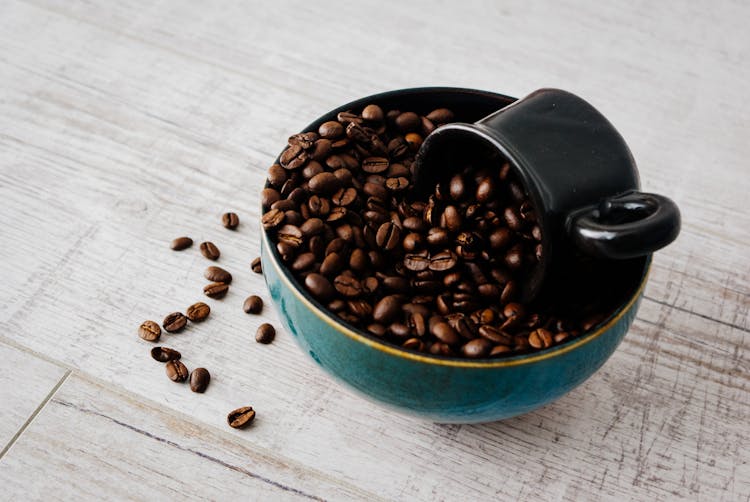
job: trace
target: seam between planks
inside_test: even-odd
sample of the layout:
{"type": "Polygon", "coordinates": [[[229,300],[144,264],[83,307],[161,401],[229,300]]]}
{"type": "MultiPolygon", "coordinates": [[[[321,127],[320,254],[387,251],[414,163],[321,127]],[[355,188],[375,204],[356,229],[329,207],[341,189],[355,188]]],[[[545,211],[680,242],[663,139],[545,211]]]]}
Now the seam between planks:
{"type": "Polygon", "coordinates": [[[0,452],[0,462],[12,447],[42,410],[51,400],[63,384],[73,372],[69,368],[28,418],[6,445],[0,452]]]}

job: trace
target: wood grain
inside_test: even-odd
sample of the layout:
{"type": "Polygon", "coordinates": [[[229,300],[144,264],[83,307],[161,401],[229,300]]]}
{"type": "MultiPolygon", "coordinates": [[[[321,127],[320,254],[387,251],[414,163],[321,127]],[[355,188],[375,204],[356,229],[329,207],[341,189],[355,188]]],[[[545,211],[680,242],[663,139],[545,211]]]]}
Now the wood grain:
{"type": "MultiPolygon", "coordinates": [[[[750,213],[746,208],[749,105],[740,82],[750,81],[750,36],[744,27],[750,8],[743,2],[589,5],[569,1],[439,4],[412,2],[395,7],[373,2],[351,4],[220,2],[209,7],[197,1],[104,3],[13,0],[0,5],[0,235],[0,272],[7,286],[0,291],[0,338],[52,358],[93,380],[70,386],[68,401],[113,408],[120,399],[137,409],[133,395],[159,402],[158,414],[149,403],[138,427],[154,434],[171,413],[190,416],[196,430],[234,456],[257,447],[348,486],[390,499],[446,500],[455,498],[533,500],[655,499],[746,500],[750,498],[748,339],[750,331],[750,213]],[[283,331],[267,348],[251,341],[258,323],[279,321],[270,307],[259,317],[245,316],[240,307],[245,295],[256,292],[268,300],[261,277],[249,271],[249,262],[259,252],[257,188],[288,135],[339,103],[381,90],[425,84],[458,85],[489,89],[520,96],[540,86],[560,86],[584,96],[607,115],[626,138],[639,164],[644,189],[672,195],[683,210],[683,231],[677,242],[657,255],[638,319],[617,353],[589,382],[559,401],[524,417],[484,426],[439,426],[392,414],[348,392],[314,367],[283,331]],[[209,264],[194,248],[178,253],[168,251],[169,240],[182,234],[216,243],[223,253],[219,263],[235,276],[229,296],[213,302],[209,321],[163,340],[182,351],[187,367],[205,366],[213,372],[208,393],[198,397],[167,380],[134,330],[146,318],[157,320],[202,298],[202,270],[209,264]],[[250,435],[223,429],[226,412],[248,402],[264,416],[250,435]],[[219,217],[225,210],[236,210],[243,222],[235,234],[221,227],[219,217]],[[100,398],[90,389],[102,383],[119,390],[100,398]]],[[[43,468],[32,456],[45,447],[77,472],[108,462],[109,445],[92,437],[76,456],[58,450],[71,441],[62,430],[59,445],[41,431],[23,448],[12,448],[0,466],[43,468]]],[[[143,466],[123,453],[118,462],[148,471],[159,450],[143,445],[143,466]]],[[[57,403],[55,415],[75,424],[81,412],[57,403]]],[[[69,494],[86,494],[98,485],[83,476],[69,494]]],[[[334,482],[313,493],[324,498],[340,498],[334,482]]],[[[127,487],[128,475],[109,469],[107,478],[127,487]]],[[[190,486],[191,473],[180,471],[171,476],[190,486]]],[[[300,472],[285,479],[308,479],[300,472]]],[[[107,420],[92,414],[86,422],[107,420]]]]}
{"type": "Polygon", "coordinates": [[[0,425],[0,460],[17,435],[21,433],[27,423],[44,405],[51,394],[66,375],[66,369],[4,343],[0,343],[0,359],[3,369],[0,373],[0,402],[2,406],[0,425]]]}

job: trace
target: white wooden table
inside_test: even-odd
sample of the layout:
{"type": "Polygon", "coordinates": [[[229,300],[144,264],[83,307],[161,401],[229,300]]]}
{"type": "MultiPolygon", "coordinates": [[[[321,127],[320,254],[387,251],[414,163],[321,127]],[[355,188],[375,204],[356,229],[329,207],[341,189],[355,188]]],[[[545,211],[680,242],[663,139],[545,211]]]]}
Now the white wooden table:
{"type": "Polygon", "coordinates": [[[544,500],[750,500],[750,213],[748,209],[750,142],[750,3],[741,0],[717,2],[426,2],[244,2],[161,1],[3,0],[0,11],[0,499],[193,499],[544,500]],[[533,413],[503,422],[474,426],[441,426],[395,415],[350,393],[321,372],[282,330],[270,347],[251,339],[260,321],[279,322],[269,306],[259,318],[245,315],[240,308],[243,297],[255,291],[268,300],[261,277],[250,272],[249,262],[258,252],[258,186],[287,136],[324,111],[349,100],[378,91],[422,85],[452,85],[482,88],[520,96],[545,85],[565,88],[585,97],[609,117],[629,143],[639,164],[644,189],[671,195],[682,208],[684,223],[679,241],[658,254],[637,320],[619,350],[593,378],[564,398],[533,413]],[[168,241],[181,234],[214,241],[222,250],[221,264],[236,275],[231,292],[223,301],[212,301],[211,321],[165,339],[183,353],[188,367],[209,367],[214,378],[205,396],[169,381],[134,332],[142,320],[179,310],[200,299],[205,261],[196,250],[169,252],[168,241]],[[251,403],[260,415],[252,428],[236,432],[225,425],[227,411],[251,403]],[[219,226],[220,213],[234,209],[244,222],[235,235],[219,226]]]}

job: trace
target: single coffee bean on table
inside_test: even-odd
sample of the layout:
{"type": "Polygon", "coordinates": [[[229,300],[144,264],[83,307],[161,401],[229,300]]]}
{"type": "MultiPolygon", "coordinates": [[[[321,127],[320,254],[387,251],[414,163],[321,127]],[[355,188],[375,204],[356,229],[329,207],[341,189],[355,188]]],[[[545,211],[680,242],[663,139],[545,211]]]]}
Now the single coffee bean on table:
{"type": "MultiPolygon", "coordinates": [[[[469,159],[439,180],[428,193],[417,193],[412,175],[416,152],[426,137],[438,126],[464,118],[443,106],[432,110],[386,110],[374,102],[360,110],[345,111],[315,130],[291,136],[278,164],[269,167],[267,187],[263,191],[263,227],[284,263],[301,286],[334,316],[387,342],[410,350],[443,356],[472,358],[503,357],[547,348],[569,340],[595,327],[607,317],[607,308],[590,304],[591,315],[557,310],[554,304],[521,304],[521,292],[545,254],[544,240],[532,200],[506,159],[469,159]]],[[[252,269],[260,273],[260,258],[254,259],[252,269]]]]}
{"type": "Polygon", "coordinates": [[[201,243],[199,247],[201,254],[206,258],[213,261],[217,260],[220,256],[220,250],[211,242],[207,241],[201,243]]]}
{"type": "Polygon", "coordinates": [[[165,370],[167,375],[169,379],[175,382],[183,382],[187,380],[188,376],[188,371],[186,366],[179,360],[172,359],[168,361],[165,366],[165,370]]]}
{"type": "Polygon", "coordinates": [[[164,318],[162,326],[163,326],[164,330],[170,333],[174,333],[179,332],[183,330],[187,324],[188,319],[185,315],[180,312],[174,312],[169,314],[164,318]]]}
{"type": "Polygon", "coordinates": [[[257,258],[254,258],[251,264],[251,268],[253,272],[258,274],[262,274],[262,270],[261,261],[260,257],[255,257],[257,258]]]}
{"type": "Polygon", "coordinates": [[[222,223],[225,228],[232,230],[236,229],[239,224],[239,219],[236,213],[231,212],[227,212],[222,215],[222,223]]]}
{"type": "Polygon", "coordinates": [[[229,285],[232,281],[232,276],[229,272],[222,268],[217,266],[208,266],[204,272],[204,277],[208,280],[214,282],[221,282],[229,285]]]}
{"type": "Polygon", "coordinates": [[[246,406],[237,409],[229,413],[227,417],[227,421],[230,427],[237,429],[241,429],[247,427],[255,419],[256,413],[251,406],[246,406]]]}
{"type": "Polygon", "coordinates": [[[160,337],[161,333],[161,328],[156,322],[149,320],[143,322],[140,326],[138,331],[140,338],[147,341],[154,342],[158,341],[160,337]]]}
{"type": "Polygon", "coordinates": [[[181,354],[179,351],[166,347],[158,346],[160,347],[154,347],[150,352],[153,359],[159,362],[165,363],[172,360],[177,360],[181,358],[181,354]]]}
{"type": "Polygon", "coordinates": [[[244,312],[251,314],[258,314],[262,311],[263,305],[263,301],[258,295],[252,295],[247,297],[243,304],[243,308],[244,312]]]}
{"type": "Polygon", "coordinates": [[[221,282],[214,282],[207,285],[203,287],[204,294],[209,297],[215,299],[220,299],[224,297],[227,293],[229,288],[228,284],[221,282]]]}
{"type": "Polygon", "coordinates": [[[186,312],[186,316],[190,321],[195,322],[202,322],[209,316],[210,312],[210,307],[206,304],[202,302],[198,302],[187,308],[186,312]]]}
{"type": "Polygon", "coordinates": [[[197,368],[192,371],[190,375],[189,380],[190,387],[193,392],[200,393],[204,393],[208,386],[210,381],[210,374],[207,369],[203,368],[197,368]]]}
{"type": "Polygon", "coordinates": [[[276,332],[274,327],[268,323],[263,323],[257,328],[255,338],[257,343],[266,344],[270,344],[274,340],[276,332]]]}
{"type": "Polygon", "coordinates": [[[186,237],[178,237],[171,242],[170,247],[173,250],[178,251],[186,249],[192,246],[193,242],[192,238],[186,237]]]}

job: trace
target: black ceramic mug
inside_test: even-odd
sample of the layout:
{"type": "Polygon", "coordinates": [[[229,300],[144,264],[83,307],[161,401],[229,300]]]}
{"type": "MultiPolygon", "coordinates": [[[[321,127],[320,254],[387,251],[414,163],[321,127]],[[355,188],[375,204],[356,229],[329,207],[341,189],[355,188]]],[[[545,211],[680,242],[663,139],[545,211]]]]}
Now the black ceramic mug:
{"type": "Polygon", "coordinates": [[[667,245],[677,237],[680,229],[680,213],[674,202],[661,195],[640,192],[638,171],[628,146],[612,124],[590,104],[573,94],[558,89],[541,89],[474,123],[452,123],[440,127],[427,137],[419,152],[416,165],[418,183],[427,186],[467,162],[486,162],[494,156],[507,159],[524,184],[536,208],[543,239],[544,254],[525,291],[526,298],[536,297],[542,288],[559,287],[561,281],[602,280],[593,276],[591,261],[629,260],[647,255],[667,245]]]}

